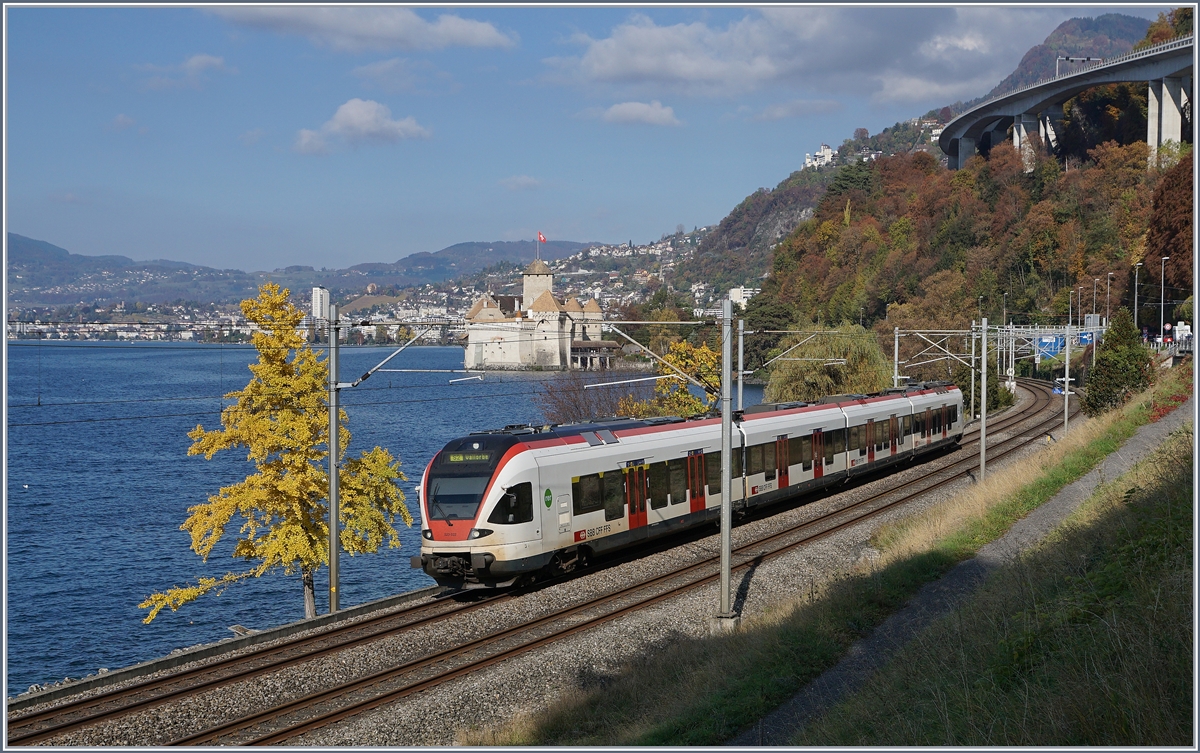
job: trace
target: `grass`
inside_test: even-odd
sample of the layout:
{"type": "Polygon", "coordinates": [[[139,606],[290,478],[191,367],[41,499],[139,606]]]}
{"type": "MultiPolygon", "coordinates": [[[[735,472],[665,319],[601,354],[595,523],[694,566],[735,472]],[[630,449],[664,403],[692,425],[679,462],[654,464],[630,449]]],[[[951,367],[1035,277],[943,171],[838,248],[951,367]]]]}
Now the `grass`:
{"type": "Polygon", "coordinates": [[[1177,431],[1154,455],[1121,478],[1100,488],[1045,545],[998,572],[966,606],[917,637],[863,688],[793,740],[796,745],[1105,746],[1191,745],[1193,739],[1192,430],[1177,431]]]}
{"type": "Polygon", "coordinates": [[[1182,367],[1167,373],[1153,389],[1120,410],[1088,422],[1036,456],[1037,475],[1031,480],[1029,460],[1021,468],[991,472],[986,481],[931,512],[879,530],[873,542],[882,555],[868,565],[823,583],[814,583],[810,597],[779,606],[728,635],[706,638],[670,635],[635,661],[605,674],[580,674],[575,689],[544,711],[519,718],[499,729],[468,729],[459,736],[462,744],[520,745],[719,745],[775,708],[838,661],[853,642],[867,634],[922,587],[1005,532],[1017,520],[1088,471],[1163,407],[1191,389],[1191,371],[1182,367]]]}

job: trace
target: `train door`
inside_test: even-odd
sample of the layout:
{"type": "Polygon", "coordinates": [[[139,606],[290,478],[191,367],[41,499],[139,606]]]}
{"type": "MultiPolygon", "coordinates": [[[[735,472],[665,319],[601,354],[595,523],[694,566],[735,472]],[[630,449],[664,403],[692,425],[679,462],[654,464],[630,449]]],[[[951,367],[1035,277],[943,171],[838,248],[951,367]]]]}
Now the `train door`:
{"type": "Polygon", "coordinates": [[[899,422],[897,416],[892,416],[889,421],[890,447],[890,454],[894,456],[897,452],[899,433],[899,422]]]}
{"type": "Polygon", "coordinates": [[[814,479],[820,479],[823,475],[823,467],[825,456],[824,445],[825,439],[821,429],[815,429],[812,438],[813,466],[814,479]]]}
{"type": "Polygon", "coordinates": [[[706,479],[704,454],[702,450],[688,451],[687,464],[687,474],[690,503],[690,512],[699,512],[705,510],[705,485],[706,479]]]}
{"type": "Polygon", "coordinates": [[[947,414],[947,405],[941,405],[941,420],[942,438],[944,439],[948,437],[947,414]]]}
{"type": "Polygon", "coordinates": [[[629,523],[630,531],[647,526],[648,472],[648,466],[639,460],[631,463],[624,470],[624,484],[629,523]]]}
{"type": "Polygon", "coordinates": [[[877,438],[874,419],[868,419],[866,425],[867,460],[869,464],[874,462],[875,458],[875,450],[877,438]]]}
{"type": "Polygon", "coordinates": [[[782,435],[776,438],[776,455],[778,471],[778,488],[783,489],[789,485],[789,476],[788,467],[790,463],[789,458],[789,444],[787,435],[782,435]]]}
{"type": "Polygon", "coordinates": [[[927,441],[923,444],[929,444],[932,437],[932,413],[931,409],[927,407],[925,410],[925,416],[922,431],[922,437],[927,441]]]}

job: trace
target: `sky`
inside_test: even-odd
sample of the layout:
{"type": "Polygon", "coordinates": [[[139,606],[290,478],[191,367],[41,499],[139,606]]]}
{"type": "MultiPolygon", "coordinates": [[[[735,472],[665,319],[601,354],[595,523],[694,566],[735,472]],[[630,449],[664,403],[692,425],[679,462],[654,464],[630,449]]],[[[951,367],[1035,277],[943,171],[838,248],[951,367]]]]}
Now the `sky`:
{"type": "Polygon", "coordinates": [[[983,95],[1016,67],[1024,53],[1067,18],[1117,12],[1154,19],[1166,6],[478,7],[322,6],[13,7],[5,6],[5,229],[87,255],[120,254],[136,260],[167,259],[221,268],[268,271],[290,265],[339,268],[366,262],[385,262],[467,241],[532,240],[539,230],[550,240],[647,243],[677,229],[715,224],[753,190],[777,186],[824,142],[835,147],[861,126],[873,133],[943,105],[983,95]]]}

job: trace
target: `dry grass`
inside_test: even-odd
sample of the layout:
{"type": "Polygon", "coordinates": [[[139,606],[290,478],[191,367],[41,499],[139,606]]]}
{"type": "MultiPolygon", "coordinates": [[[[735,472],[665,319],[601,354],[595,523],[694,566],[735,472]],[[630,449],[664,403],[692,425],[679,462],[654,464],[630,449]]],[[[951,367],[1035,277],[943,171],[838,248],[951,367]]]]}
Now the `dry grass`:
{"type": "Polygon", "coordinates": [[[795,739],[798,745],[937,745],[970,746],[1191,745],[1193,738],[1192,450],[1195,442],[1191,428],[1177,432],[1152,456],[1119,479],[1103,486],[1039,548],[999,572],[966,606],[919,636],[865,687],[795,739]]]}
{"type": "Polygon", "coordinates": [[[1052,443],[1014,463],[988,471],[986,479],[947,501],[923,512],[880,527],[871,542],[880,552],[885,564],[928,551],[952,534],[961,532],[986,516],[1000,500],[1011,498],[1034,478],[1041,476],[1061,465],[1067,457],[1097,440],[1111,435],[1113,424],[1120,418],[1120,414],[1111,413],[1101,417],[1079,422],[1083,425],[1073,426],[1066,437],[1052,443]]]}

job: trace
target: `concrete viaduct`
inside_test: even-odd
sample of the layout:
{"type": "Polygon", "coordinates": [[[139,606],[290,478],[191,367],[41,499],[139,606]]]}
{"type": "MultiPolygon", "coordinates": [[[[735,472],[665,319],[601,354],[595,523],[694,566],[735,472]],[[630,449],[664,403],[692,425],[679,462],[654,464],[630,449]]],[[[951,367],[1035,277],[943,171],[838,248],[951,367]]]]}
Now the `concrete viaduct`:
{"type": "Polygon", "coordinates": [[[1159,146],[1169,141],[1180,142],[1182,134],[1182,110],[1192,89],[1194,34],[1096,63],[1076,72],[1040,81],[986,101],[958,116],[945,126],[939,138],[939,147],[948,155],[951,168],[962,168],[980,145],[989,148],[1006,137],[1011,125],[1013,145],[1028,155],[1031,135],[1037,133],[1047,149],[1056,146],[1064,117],[1063,104],[1083,91],[1099,85],[1149,81],[1147,142],[1153,156],[1159,146]]]}

